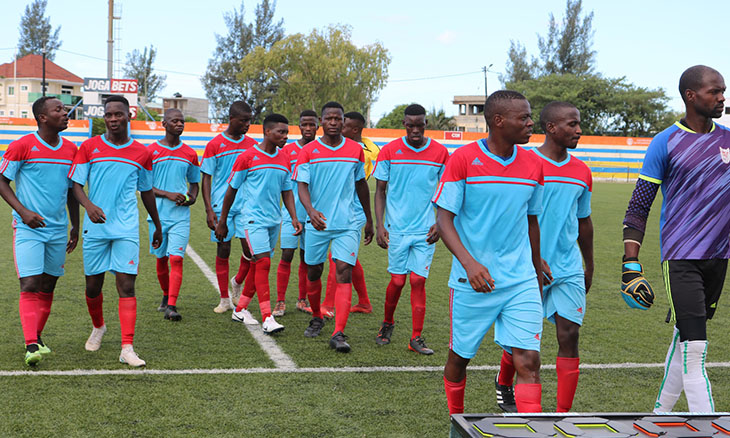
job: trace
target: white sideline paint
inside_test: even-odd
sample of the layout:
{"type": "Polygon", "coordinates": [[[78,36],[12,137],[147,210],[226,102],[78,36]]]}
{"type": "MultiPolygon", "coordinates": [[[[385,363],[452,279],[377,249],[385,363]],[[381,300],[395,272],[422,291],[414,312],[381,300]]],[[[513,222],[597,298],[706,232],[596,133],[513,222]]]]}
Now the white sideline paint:
{"type": "MultiPolygon", "coordinates": [[[[293,360],[280,348],[273,338],[264,334],[260,324],[252,325],[240,324],[248,329],[251,335],[273,362],[278,369],[287,370],[296,369],[297,367],[293,360]]],[[[207,264],[203,260],[193,249],[189,244],[186,249],[186,253],[190,258],[199,268],[212,285],[218,294],[220,293],[217,282],[217,277],[207,264]]]]}
{"type": "MultiPolygon", "coordinates": [[[[0,371],[0,377],[35,376],[70,376],[131,375],[227,375],[238,374],[242,375],[251,374],[303,374],[326,373],[361,373],[424,372],[443,372],[443,366],[406,366],[402,367],[384,366],[374,366],[372,367],[338,367],[286,368],[282,367],[274,368],[237,368],[228,369],[224,368],[206,369],[159,369],[110,369],[106,370],[86,369],[50,371],[0,371]]],[[[613,363],[609,364],[580,364],[580,369],[596,369],[601,370],[622,369],[663,368],[665,363],[613,363]]],[[[469,367],[469,371],[497,371],[499,366],[486,365],[469,367]]],[[[706,367],[715,368],[730,368],[730,362],[713,362],[706,363],[706,367]]],[[[543,364],[541,368],[555,370],[555,364],[543,364]]]]}

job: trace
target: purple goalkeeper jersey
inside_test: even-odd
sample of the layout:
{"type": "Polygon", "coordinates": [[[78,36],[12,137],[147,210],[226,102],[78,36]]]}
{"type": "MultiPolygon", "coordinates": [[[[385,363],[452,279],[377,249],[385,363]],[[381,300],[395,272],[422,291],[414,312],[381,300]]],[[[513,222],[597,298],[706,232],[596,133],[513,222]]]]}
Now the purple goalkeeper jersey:
{"type": "Polygon", "coordinates": [[[663,197],[660,222],[661,261],[682,259],[689,260],[726,259],[730,257],[730,130],[715,123],[712,130],[705,134],[697,133],[677,122],[654,137],[647,151],[639,178],[661,185],[663,197]]]}

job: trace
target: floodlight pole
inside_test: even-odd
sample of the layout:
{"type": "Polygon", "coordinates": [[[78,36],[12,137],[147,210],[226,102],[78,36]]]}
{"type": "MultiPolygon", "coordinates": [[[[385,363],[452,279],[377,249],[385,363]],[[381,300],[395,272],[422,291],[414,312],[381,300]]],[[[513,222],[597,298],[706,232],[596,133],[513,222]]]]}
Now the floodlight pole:
{"type": "Polygon", "coordinates": [[[107,78],[111,80],[113,75],[113,46],[114,42],[113,35],[114,5],[114,0],[108,0],[108,29],[107,52],[107,78]]]}
{"type": "Polygon", "coordinates": [[[46,58],[47,56],[46,51],[46,47],[44,47],[42,51],[42,96],[45,97],[46,95],[46,58]]]}

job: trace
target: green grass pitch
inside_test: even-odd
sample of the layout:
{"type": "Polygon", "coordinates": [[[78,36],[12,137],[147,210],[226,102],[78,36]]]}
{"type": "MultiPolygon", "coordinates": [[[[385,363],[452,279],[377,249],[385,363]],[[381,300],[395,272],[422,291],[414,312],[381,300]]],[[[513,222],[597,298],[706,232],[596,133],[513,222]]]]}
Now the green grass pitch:
{"type": "MultiPolygon", "coordinates": [[[[437,371],[216,374],[194,375],[154,374],[101,376],[0,376],[0,436],[425,436],[445,436],[449,425],[441,373],[437,371]]],[[[658,296],[653,308],[645,312],[628,309],[618,294],[621,253],[621,223],[633,185],[595,183],[593,201],[596,269],[580,343],[583,364],[654,363],[663,362],[672,327],[664,323],[667,307],[658,255],[658,199],[654,206],[641,259],[658,296]]],[[[335,354],[326,344],[333,325],[328,324],[319,338],[307,339],[302,334],[310,316],[295,311],[297,262],[293,263],[287,303],[289,312],[279,320],[287,329],[273,339],[298,367],[442,367],[448,350],[448,275],[452,258],[440,241],[427,285],[428,301],[424,335],[436,354],[425,358],[407,350],[410,331],[409,288],[405,289],[396,313],[396,326],[391,346],[377,346],[374,341],[382,316],[387,275],[387,253],[375,244],[361,248],[360,259],[364,267],[374,313],[351,315],[347,330],[353,350],[349,355],[335,354]]],[[[184,319],[179,323],[166,322],[156,310],[160,297],[153,257],[148,254],[146,221],[142,221],[141,271],[137,283],[138,309],[135,349],[152,370],[274,368],[274,364],[242,325],[230,322],[230,312],[221,316],[211,311],[219,300],[212,286],[187,256],[179,307],[184,319]]],[[[66,275],[59,280],[53,310],[43,338],[54,352],[37,367],[42,371],[75,370],[123,370],[127,367],[118,363],[120,336],[113,276],[107,275],[105,313],[108,330],[100,351],[89,353],[82,348],[92,326],[85,305],[80,245],[66,262],[66,275]]],[[[651,410],[661,376],[661,368],[583,369],[574,405],[575,412],[645,412],[651,410]]],[[[0,264],[0,324],[0,371],[23,371],[23,342],[17,307],[18,285],[11,254],[12,236],[9,207],[0,203],[0,240],[6,249],[0,264]]],[[[465,399],[467,412],[496,412],[492,371],[470,371],[465,399]]],[[[730,362],[730,350],[723,348],[729,312],[721,303],[717,316],[709,324],[709,362],[730,362]]],[[[190,245],[212,267],[215,254],[200,202],[194,206],[190,245]]],[[[730,368],[710,367],[717,411],[730,411],[730,368]]],[[[472,365],[498,365],[500,353],[490,331],[472,365]]],[[[543,364],[554,364],[557,351],[553,325],[545,323],[542,353],[543,364]]],[[[543,370],[543,409],[554,410],[556,377],[554,370],[543,370]]],[[[275,296],[275,273],[279,251],[272,262],[271,286],[275,296]]],[[[240,249],[236,244],[231,259],[235,270],[240,249]]],[[[255,298],[249,310],[259,318],[258,304],[255,298]]],[[[676,408],[687,409],[683,398],[676,408]]]]}

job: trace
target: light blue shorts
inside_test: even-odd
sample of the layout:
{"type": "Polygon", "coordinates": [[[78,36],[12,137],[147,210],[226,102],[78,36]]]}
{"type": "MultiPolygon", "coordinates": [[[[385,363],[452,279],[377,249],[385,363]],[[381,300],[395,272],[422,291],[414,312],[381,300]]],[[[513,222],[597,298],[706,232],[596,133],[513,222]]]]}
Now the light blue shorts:
{"type": "Polygon", "coordinates": [[[95,275],[109,271],[113,273],[121,273],[137,275],[139,262],[139,243],[137,239],[131,238],[106,239],[88,238],[84,238],[83,243],[83,258],[85,275],[89,276],[95,275]]]}
{"type": "Polygon", "coordinates": [[[277,241],[279,232],[279,225],[268,227],[263,227],[259,226],[246,228],[244,231],[245,238],[247,241],[252,254],[255,255],[269,253],[273,251],[277,241]]]}
{"type": "Polygon", "coordinates": [[[309,265],[317,265],[325,262],[328,258],[328,249],[331,243],[332,258],[335,260],[340,260],[353,266],[356,264],[359,249],[361,233],[361,229],[353,230],[321,231],[308,229],[305,244],[305,263],[309,265]]]}
{"type": "MultiPolygon", "coordinates": [[[[228,233],[223,241],[223,242],[227,242],[231,241],[233,237],[241,238],[245,238],[244,229],[245,229],[244,224],[243,214],[240,213],[236,214],[230,211],[227,220],[228,233]]],[[[211,229],[211,242],[219,242],[215,235],[215,231],[211,229]]],[[[217,217],[220,218],[220,212],[215,212],[217,217]]]]}
{"type": "Polygon", "coordinates": [[[426,243],[427,234],[399,234],[389,233],[388,261],[389,260],[388,272],[392,274],[406,274],[412,272],[427,279],[435,249],[435,245],[426,243]]]}
{"type": "Polygon", "coordinates": [[[54,276],[59,277],[63,275],[66,252],[66,246],[68,239],[66,230],[62,229],[51,231],[43,228],[39,229],[31,229],[24,227],[16,227],[14,223],[13,251],[16,270],[19,278],[29,277],[45,273],[54,276]]]}
{"type": "Polygon", "coordinates": [[[490,293],[480,293],[470,289],[450,289],[450,306],[451,324],[450,349],[463,358],[471,359],[475,356],[484,337],[493,324],[495,328],[494,342],[511,354],[513,348],[540,351],[540,342],[542,331],[542,306],[537,280],[533,279],[510,287],[496,290],[490,293]]]}
{"type": "Polygon", "coordinates": [[[544,317],[554,324],[556,313],[563,318],[582,326],[582,324],[586,308],[586,296],[584,274],[579,274],[574,276],[561,279],[557,279],[550,285],[544,287],[543,294],[543,303],[544,317]]]}
{"type": "MultiPolygon", "coordinates": [[[[297,236],[294,235],[295,231],[292,225],[290,220],[284,220],[281,225],[281,229],[280,244],[281,249],[291,249],[304,248],[305,231],[303,230],[301,234],[297,236]]],[[[302,225],[304,225],[304,221],[301,221],[302,225]]]]}
{"type": "Polygon", "coordinates": [[[155,228],[151,220],[148,220],[148,224],[150,247],[150,253],[156,257],[161,258],[172,255],[184,257],[190,234],[190,222],[186,220],[170,223],[162,222],[162,233],[163,237],[160,246],[156,249],[152,247],[153,235],[155,228]]]}

